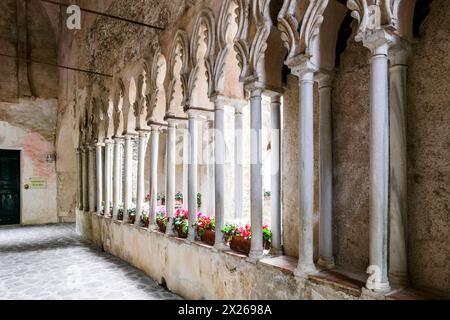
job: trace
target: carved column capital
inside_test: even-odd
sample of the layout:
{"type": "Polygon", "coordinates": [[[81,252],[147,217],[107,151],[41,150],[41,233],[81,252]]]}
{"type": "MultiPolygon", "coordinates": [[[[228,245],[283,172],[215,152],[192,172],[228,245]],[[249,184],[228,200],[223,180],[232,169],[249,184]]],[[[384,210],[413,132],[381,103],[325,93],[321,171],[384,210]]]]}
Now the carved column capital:
{"type": "Polygon", "coordinates": [[[389,50],[388,54],[391,65],[392,66],[398,65],[402,65],[407,66],[408,64],[408,60],[411,53],[411,44],[407,41],[399,37],[396,37],[390,47],[389,50]]]}
{"type": "Polygon", "coordinates": [[[335,76],[334,72],[326,70],[320,69],[315,75],[315,80],[318,84],[319,85],[319,89],[324,88],[332,88],[334,84],[334,80],[335,76]]]}
{"type": "Polygon", "coordinates": [[[316,65],[312,63],[308,56],[303,55],[299,55],[289,60],[287,64],[290,69],[291,69],[291,73],[299,78],[299,79],[303,79],[306,75],[317,72],[319,69],[316,65]]]}

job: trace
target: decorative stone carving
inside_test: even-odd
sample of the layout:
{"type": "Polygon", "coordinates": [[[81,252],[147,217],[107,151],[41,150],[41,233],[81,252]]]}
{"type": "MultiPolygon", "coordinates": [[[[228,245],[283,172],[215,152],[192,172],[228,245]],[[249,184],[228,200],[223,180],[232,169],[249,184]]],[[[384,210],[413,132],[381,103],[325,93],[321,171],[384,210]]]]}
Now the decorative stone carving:
{"type": "Polygon", "coordinates": [[[206,75],[208,82],[208,95],[210,98],[214,90],[213,71],[214,65],[215,41],[215,19],[212,10],[208,8],[209,9],[203,9],[199,14],[197,18],[193,32],[193,36],[191,39],[190,54],[192,66],[193,66],[189,77],[188,87],[189,97],[194,89],[198,76],[199,62],[199,58],[197,55],[201,39],[202,39],[201,30],[202,25],[205,26],[207,50],[206,49],[205,57],[206,75]]]}
{"type": "Polygon", "coordinates": [[[177,81],[181,82],[182,93],[183,97],[181,105],[185,106],[188,102],[188,86],[189,68],[190,70],[189,61],[189,43],[187,31],[179,29],[176,33],[172,47],[169,60],[170,74],[170,81],[167,94],[167,112],[170,116],[174,113],[171,109],[171,103],[174,97],[175,85],[177,81]],[[175,74],[174,69],[177,55],[181,57],[182,64],[181,69],[179,74],[175,74]]]}
{"type": "Polygon", "coordinates": [[[403,0],[347,0],[347,7],[352,11],[351,15],[358,21],[359,25],[357,34],[355,38],[357,41],[361,41],[368,30],[387,29],[391,31],[397,31],[398,25],[398,19],[399,7],[402,1],[403,0]]]}
{"type": "Polygon", "coordinates": [[[320,28],[323,22],[323,14],[328,4],[328,0],[310,0],[307,8],[303,17],[299,17],[297,8],[299,4],[297,0],[285,0],[278,16],[279,23],[278,27],[281,32],[281,36],[285,46],[288,50],[288,55],[286,61],[289,61],[295,57],[302,54],[311,57],[312,55],[318,53],[313,52],[313,43],[320,31],[320,28]],[[301,25],[299,29],[299,21],[301,21],[301,25]]]}
{"type": "Polygon", "coordinates": [[[241,77],[245,74],[245,70],[242,67],[246,65],[248,48],[247,41],[246,43],[248,28],[248,8],[247,10],[248,0],[224,0],[221,7],[217,24],[217,41],[218,50],[213,69],[213,86],[215,93],[220,94],[219,83],[224,75],[225,61],[226,57],[229,52],[229,48],[226,42],[226,34],[230,24],[231,15],[230,12],[230,7],[234,2],[237,6],[236,11],[238,28],[234,42],[234,48],[237,53],[237,58],[239,62],[241,70],[241,77]]]}

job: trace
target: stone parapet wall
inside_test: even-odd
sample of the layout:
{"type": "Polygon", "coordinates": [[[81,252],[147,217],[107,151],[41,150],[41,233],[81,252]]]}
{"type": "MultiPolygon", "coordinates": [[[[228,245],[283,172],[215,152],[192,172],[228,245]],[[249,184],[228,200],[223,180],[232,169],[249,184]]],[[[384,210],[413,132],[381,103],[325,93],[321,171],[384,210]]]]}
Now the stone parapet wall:
{"type": "Polygon", "coordinates": [[[112,220],[96,214],[83,212],[77,212],[77,233],[100,248],[113,255],[121,258],[140,269],[160,283],[164,283],[170,291],[189,299],[339,299],[384,299],[384,296],[374,295],[364,290],[357,289],[356,293],[336,284],[296,278],[290,270],[264,262],[254,263],[248,262],[244,256],[228,252],[215,252],[213,248],[198,242],[190,243],[182,239],[167,237],[162,233],[112,220]]]}

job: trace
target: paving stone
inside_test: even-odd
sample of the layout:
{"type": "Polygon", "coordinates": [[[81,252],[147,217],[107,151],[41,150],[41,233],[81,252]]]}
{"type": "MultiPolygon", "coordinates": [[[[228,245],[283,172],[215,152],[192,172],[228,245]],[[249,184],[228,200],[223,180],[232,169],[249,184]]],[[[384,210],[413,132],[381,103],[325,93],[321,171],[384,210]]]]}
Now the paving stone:
{"type": "Polygon", "coordinates": [[[113,300],[117,299],[126,300],[143,300],[180,299],[180,297],[167,291],[141,271],[120,259],[98,250],[76,234],[74,224],[59,224],[55,225],[32,226],[13,228],[0,228],[0,293],[0,300],[18,300],[22,299],[43,300],[58,300],[62,299],[73,300],[81,299],[90,300],[113,300]]]}

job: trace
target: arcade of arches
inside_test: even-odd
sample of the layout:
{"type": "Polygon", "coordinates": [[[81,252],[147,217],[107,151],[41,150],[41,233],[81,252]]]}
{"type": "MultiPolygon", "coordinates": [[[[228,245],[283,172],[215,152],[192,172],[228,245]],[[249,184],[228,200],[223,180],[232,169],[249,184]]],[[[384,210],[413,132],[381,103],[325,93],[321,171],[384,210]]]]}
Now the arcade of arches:
{"type": "Polygon", "coordinates": [[[195,299],[392,299],[450,297],[450,93],[450,1],[444,0],[211,0],[134,1],[130,0],[75,1],[79,6],[159,27],[155,29],[81,11],[81,30],[67,29],[65,8],[41,1],[5,0],[0,6],[5,15],[1,23],[0,142],[2,170],[14,154],[4,150],[20,150],[19,183],[15,197],[2,194],[2,211],[15,199],[19,204],[16,218],[12,210],[0,215],[0,224],[38,224],[76,222],[76,232],[99,248],[132,264],[179,296],[195,299]],[[215,226],[209,244],[197,217],[214,218],[215,226]],[[240,237],[247,231],[230,231],[235,225],[254,230],[250,239],[240,237]],[[55,68],[55,64],[91,70],[87,72],[55,68]]]}

